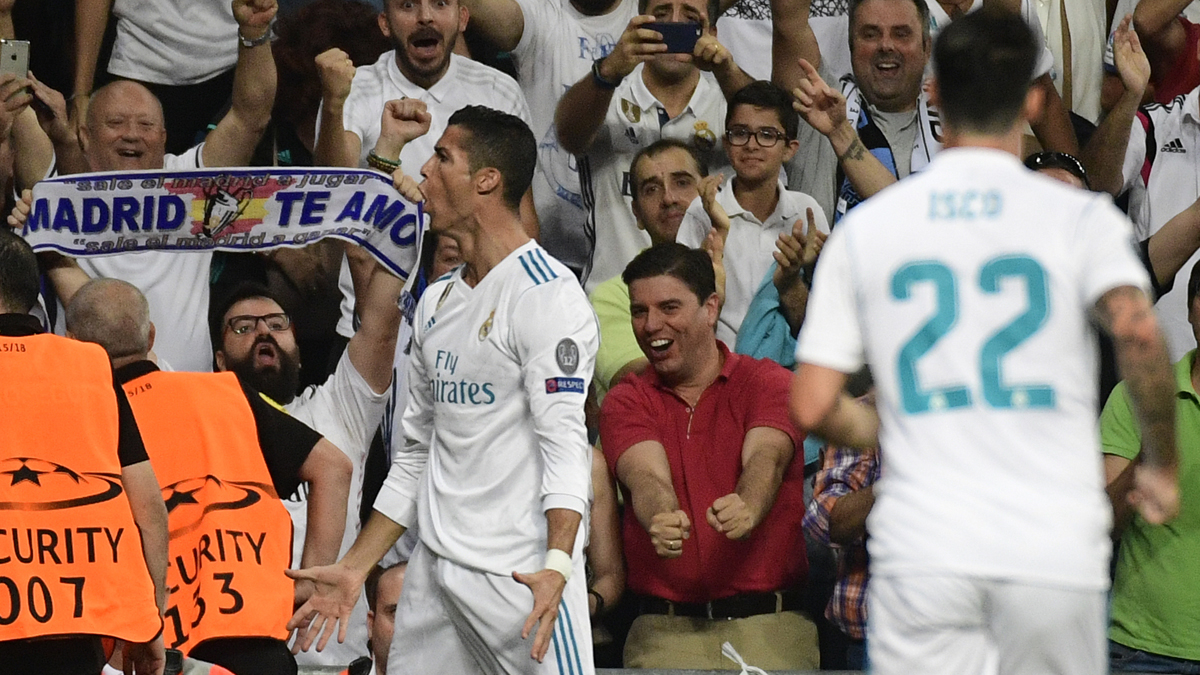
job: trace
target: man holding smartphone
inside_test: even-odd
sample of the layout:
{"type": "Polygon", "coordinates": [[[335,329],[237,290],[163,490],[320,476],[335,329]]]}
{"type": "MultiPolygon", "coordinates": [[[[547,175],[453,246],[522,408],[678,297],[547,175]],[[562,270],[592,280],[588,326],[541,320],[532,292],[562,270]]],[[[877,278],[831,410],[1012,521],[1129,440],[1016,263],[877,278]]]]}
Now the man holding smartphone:
{"type": "Polygon", "coordinates": [[[588,290],[621,272],[625,265],[650,244],[648,236],[638,229],[631,210],[632,199],[628,168],[637,151],[662,138],[675,138],[693,146],[701,160],[710,168],[725,164],[719,140],[726,112],[726,98],[751,81],[716,38],[715,19],[720,7],[716,0],[640,0],[639,15],[633,18],[610,54],[594,62],[592,72],[577,82],[561,99],[555,117],[561,147],[578,156],[581,189],[589,215],[586,227],[591,254],[584,276],[588,290]],[[700,70],[712,72],[718,86],[700,70]]]}

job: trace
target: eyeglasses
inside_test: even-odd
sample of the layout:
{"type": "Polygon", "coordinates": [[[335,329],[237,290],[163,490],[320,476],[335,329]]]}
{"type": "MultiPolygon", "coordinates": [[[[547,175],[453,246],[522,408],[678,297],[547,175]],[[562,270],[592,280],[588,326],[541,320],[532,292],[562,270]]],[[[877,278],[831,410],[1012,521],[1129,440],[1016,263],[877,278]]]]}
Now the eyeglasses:
{"type": "Polygon", "coordinates": [[[785,137],[785,132],[772,127],[763,127],[756,130],[752,130],[746,127],[739,126],[726,130],[725,137],[728,143],[735,146],[743,146],[747,144],[752,136],[756,137],[758,145],[765,148],[774,146],[778,142],[785,137]]]}
{"type": "Polygon", "coordinates": [[[237,335],[243,335],[255,330],[259,321],[263,322],[271,332],[281,332],[287,330],[291,324],[290,317],[285,313],[272,313],[259,316],[249,315],[241,315],[230,318],[226,323],[228,330],[237,335]]]}
{"type": "Polygon", "coordinates": [[[1090,183],[1086,170],[1077,158],[1067,153],[1048,151],[1043,151],[1030,156],[1024,162],[1026,167],[1034,171],[1049,169],[1059,169],[1064,170],[1076,177],[1083,183],[1086,189],[1091,190],[1090,183]]]}

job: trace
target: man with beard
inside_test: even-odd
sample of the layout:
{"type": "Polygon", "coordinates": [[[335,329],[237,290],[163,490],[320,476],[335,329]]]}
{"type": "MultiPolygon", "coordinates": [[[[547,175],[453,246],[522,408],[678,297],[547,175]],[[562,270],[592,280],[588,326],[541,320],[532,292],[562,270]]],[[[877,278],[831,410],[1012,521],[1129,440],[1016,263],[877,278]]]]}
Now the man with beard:
{"type": "MultiPolygon", "coordinates": [[[[290,318],[267,288],[249,282],[233,289],[228,297],[211,308],[210,325],[218,370],[236,372],[242,380],[282,406],[286,411],[324,435],[349,457],[353,468],[340,553],[347,551],[359,530],[359,511],[367,452],[383,414],[391,384],[393,359],[400,324],[399,297],[404,283],[384,269],[359,247],[349,247],[350,262],[365,269],[358,305],[361,324],[328,380],[297,395],[301,363],[290,318]]],[[[354,609],[353,629],[348,641],[322,653],[313,652],[297,655],[302,665],[343,665],[367,653],[366,602],[362,597],[354,609]]],[[[284,501],[295,525],[294,547],[297,561],[306,538],[308,518],[308,485],[301,485],[297,493],[284,501]]]]}
{"type": "Polygon", "coordinates": [[[731,95],[751,81],[719,42],[710,18],[719,14],[718,0],[639,0],[639,16],[632,18],[611,54],[595,62],[592,73],[583,77],[561,98],[554,118],[562,148],[578,156],[585,203],[589,211],[588,234],[591,251],[585,278],[588,290],[613,277],[640,251],[651,244],[648,237],[637,229],[631,209],[629,166],[634,153],[661,138],[676,138],[694,146],[710,169],[724,165],[719,136],[726,113],[725,95],[731,95]],[[641,27],[653,21],[698,24],[703,31],[691,54],[668,54],[661,33],[641,27]],[[717,81],[702,76],[701,70],[711,71],[717,81]]]}
{"type": "MultiPolygon", "coordinates": [[[[167,508],[170,530],[167,596],[163,634],[167,645],[195,658],[222,666],[236,673],[294,675],[297,666],[286,644],[286,621],[294,600],[304,600],[311,589],[287,583],[282,574],[292,557],[292,527],[279,498],[292,494],[302,480],[310,483],[311,530],[299,558],[301,566],[323,565],[337,558],[351,473],[350,463],[336,447],[299,421],[277,409],[231,374],[163,372],[148,357],[156,336],[146,297],[130,284],[116,279],[95,279],[82,286],[66,310],[68,335],[101,346],[111,359],[115,378],[129,399],[167,508]]],[[[231,322],[234,331],[244,323],[240,316],[231,322]]]]}

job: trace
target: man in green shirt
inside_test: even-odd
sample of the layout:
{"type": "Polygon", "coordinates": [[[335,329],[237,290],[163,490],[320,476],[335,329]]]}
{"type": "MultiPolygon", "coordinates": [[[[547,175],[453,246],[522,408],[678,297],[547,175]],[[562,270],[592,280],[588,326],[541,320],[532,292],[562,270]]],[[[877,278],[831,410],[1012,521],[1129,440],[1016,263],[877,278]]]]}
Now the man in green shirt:
{"type": "MultiPolygon", "coordinates": [[[[1120,383],[1113,391],[1101,415],[1100,423],[1108,493],[1114,509],[1114,536],[1120,537],[1111,604],[1110,661],[1112,670],[1163,673],[1200,673],[1200,474],[1200,364],[1194,349],[1175,364],[1177,415],[1178,473],[1181,509],[1178,517],[1167,525],[1153,526],[1137,516],[1126,500],[1142,444],[1141,433],[1131,407],[1126,382],[1120,383]]],[[[1187,289],[1189,322],[1200,343],[1200,263],[1192,269],[1187,289]]]]}

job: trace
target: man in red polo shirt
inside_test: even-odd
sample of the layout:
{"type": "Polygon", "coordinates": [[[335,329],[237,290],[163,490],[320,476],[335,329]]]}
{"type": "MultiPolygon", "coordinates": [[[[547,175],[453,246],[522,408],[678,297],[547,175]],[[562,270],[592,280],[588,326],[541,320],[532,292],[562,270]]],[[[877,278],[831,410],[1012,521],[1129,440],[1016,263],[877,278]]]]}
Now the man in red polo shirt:
{"type": "Polygon", "coordinates": [[[627,266],[622,277],[630,289],[633,331],[651,366],[624,379],[604,399],[601,416],[601,440],[607,460],[630,499],[623,526],[629,588],[640,595],[640,614],[631,628],[625,649],[626,668],[727,668],[721,653],[722,642],[731,642],[747,662],[768,670],[818,668],[816,625],[798,610],[808,568],[801,526],[803,511],[803,466],[791,458],[804,439],[790,421],[787,408],[789,371],[772,362],[734,354],[714,336],[719,309],[712,264],[706,253],[670,242],[646,249],[627,266]]]}

